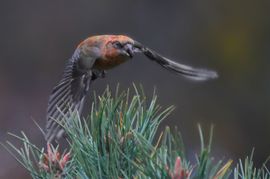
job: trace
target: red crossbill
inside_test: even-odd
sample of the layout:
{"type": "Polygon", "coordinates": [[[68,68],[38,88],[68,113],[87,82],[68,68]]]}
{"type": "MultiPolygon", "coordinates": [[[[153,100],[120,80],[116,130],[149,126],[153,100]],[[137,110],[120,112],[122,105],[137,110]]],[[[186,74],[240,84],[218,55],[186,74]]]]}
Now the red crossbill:
{"type": "Polygon", "coordinates": [[[213,71],[201,69],[196,69],[186,65],[180,64],[162,56],[156,52],[129,37],[122,35],[101,35],[88,38],[79,44],[74,53],[67,63],[61,81],[54,87],[49,99],[47,114],[47,122],[46,126],[47,132],[45,137],[48,142],[50,142],[54,139],[59,138],[63,135],[64,131],[61,127],[55,120],[62,121],[64,120],[60,118],[68,118],[70,111],[78,110],[79,113],[81,113],[87,91],[88,93],[90,83],[97,78],[104,75],[105,71],[117,66],[129,60],[137,53],[142,53],[151,60],[155,61],[163,67],[171,71],[193,80],[200,81],[217,78],[217,73],[213,71]]]}

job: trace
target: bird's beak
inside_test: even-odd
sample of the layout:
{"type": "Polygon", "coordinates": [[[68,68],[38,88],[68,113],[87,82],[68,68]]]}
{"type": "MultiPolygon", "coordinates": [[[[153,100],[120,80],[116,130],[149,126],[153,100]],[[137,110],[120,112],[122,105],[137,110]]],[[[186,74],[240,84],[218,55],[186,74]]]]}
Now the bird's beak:
{"type": "Polygon", "coordinates": [[[124,47],[124,51],[127,56],[131,58],[134,56],[134,49],[132,44],[126,44],[124,47]]]}
{"type": "Polygon", "coordinates": [[[133,57],[135,53],[142,53],[144,50],[143,51],[144,47],[138,42],[134,41],[134,43],[129,43],[124,46],[124,51],[127,56],[131,58],[133,57]]]}

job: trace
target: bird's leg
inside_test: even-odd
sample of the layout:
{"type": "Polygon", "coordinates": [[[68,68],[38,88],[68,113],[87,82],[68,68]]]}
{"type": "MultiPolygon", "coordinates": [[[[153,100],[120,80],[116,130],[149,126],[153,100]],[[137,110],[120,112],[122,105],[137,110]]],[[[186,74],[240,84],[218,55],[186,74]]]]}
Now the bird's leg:
{"type": "Polygon", "coordinates": [[[104,70],[100,71],[93,71],[92,74],[92,80],[96,80],[98,78],[105,78],[106,77],[106,73],[108,73],[104,70]]]}
{"type": "Polygon", "coordinates": [[[93,81],[97,79],[98,78],[97,74],[93,72],[92,75],[91,80],[93,81]]]}
{"type": "Polygon", "coordinates": [[[107,71],[103,70],[102,70],[100,74],[101,79],[102,78],[105,78],[106,76],[107,71]]]}

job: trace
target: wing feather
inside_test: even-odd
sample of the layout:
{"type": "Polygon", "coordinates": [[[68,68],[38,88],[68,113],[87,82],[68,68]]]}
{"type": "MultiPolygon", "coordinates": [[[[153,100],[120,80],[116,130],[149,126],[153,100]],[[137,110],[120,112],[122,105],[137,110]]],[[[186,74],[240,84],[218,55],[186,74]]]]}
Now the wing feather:
{"type": "MultiPolygon", "coordinates": [[[[59,82],[53,89],[49,99],[47,111],[47,121],[46,128],[47,132],[45,137],[48,142],[52,142],[55,138],[59,139],[63,134],[64,132],[62,128],[57,122],[63,123],[68,121],[65,121],[70,117],[71,113],[76,110],[81,113],[84,104],[85,96],[89,88],[90,83],[92,79],[92,73],[90,70],[80,69],[79,70],[78,63],[80,59],[78,54],[74,54],[72,58],[70,59],[66,65],[62,78],[59,82]]],[[[74,52],[77,53],[79,52],[74,52]]]]}
{"type": "Polygon", "coordinates": [[[217,72],[210,70],[194,68],[190,66],[184,65],[173,61],[169,59],[146,47],[140,47],[142,48],[142,52],[150,59],[156,62],[168,70],[172,71],[181,75],[182,75],[187,78],[198,81],[202,81],[206,80],[213,79],[217,78],[218,76],[217,72]]]}

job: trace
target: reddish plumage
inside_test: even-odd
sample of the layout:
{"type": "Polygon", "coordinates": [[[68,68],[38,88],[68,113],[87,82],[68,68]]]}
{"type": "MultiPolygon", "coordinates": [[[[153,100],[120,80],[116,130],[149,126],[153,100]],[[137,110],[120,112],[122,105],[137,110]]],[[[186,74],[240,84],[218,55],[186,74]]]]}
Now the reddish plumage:
{"type": "Polygon", "coordinates": [[[112,43],[116,41],[120,42],[122,44],[131,43],[129,44],[134,44],[134,40],[126,36],[122,35],[99,35],[101,36],[96,36],[90,37],[85,40],[79,44],[77,48],[81,50],[84,54],[88,54],[93,46],[95,47],[95,46],[99,48],[100,50],[100,58],[96,60],[93,67],[99,70],[107,70],[119,65],[125,62],[129,57],[119,54],[119,50],[112,47],[112,43]]]}

